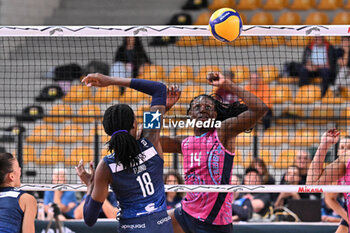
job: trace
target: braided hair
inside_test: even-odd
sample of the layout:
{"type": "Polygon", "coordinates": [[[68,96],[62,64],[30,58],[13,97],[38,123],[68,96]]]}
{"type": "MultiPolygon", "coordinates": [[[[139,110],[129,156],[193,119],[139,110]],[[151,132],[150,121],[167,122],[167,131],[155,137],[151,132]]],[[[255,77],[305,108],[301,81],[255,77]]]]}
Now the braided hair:
{"type": "Polygon", "coordinates": [[[110,107],[106,110],[103,119],[103,125],[105,132],[112,138],[107,142],[108,146],[108,150],[112,153],[114,152],[115,161],[117,165],[122,164],[125,169],[128,170],[133,167],[139,165],[139,160],[141,157],[141,150],[138,144],[136,139],[128,132],[132,129],[135,118],[134,112],[128,105],[124,104],[118,104],[110,107]],[[114,131],[123,130],[129,131],[127,132],[120,132],[113,135],[114,131]]]}
{"type": "MultiPolygon", "coordinates": [[[[202,94],[191,100],[187,113],[188,115],[192,107],[193,102],[197,99],[201,97],[204,97],[209,99],[214,103],[216,112],[217,112],[217,118],[214,120],[223,121],[232,117],[236,117],[243,112],[247,111],[248,109],[247,105],[243,104],[242,104],[238,101],[231,104],[225,104],[221,101],[216,99],[213,95],[202,94]]],[[[220,99],[222,99],[221,97],[217,95],[220,99]]]]}
{"type": "Polygon", "coordinates": [[[14,170],[12,170],[13,162],[15,159],[15,158],[12,154],[8,153],[0,153],[0,185],[2,185],[3,184],[5,180],[5,176],[9,173],[10,173],[14,170]]]}

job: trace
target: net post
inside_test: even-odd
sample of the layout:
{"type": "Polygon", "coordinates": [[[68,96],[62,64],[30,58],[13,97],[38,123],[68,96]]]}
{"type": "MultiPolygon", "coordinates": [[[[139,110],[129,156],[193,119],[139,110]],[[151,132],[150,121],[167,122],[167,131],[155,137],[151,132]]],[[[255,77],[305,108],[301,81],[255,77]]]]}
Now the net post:
{"type": "Polygon", "coordinates": [[[99,142],[98,125],[97,120],[95,120],[95,126],[94,143],[94,167],[96,168],[99,162],[99,142]]]}

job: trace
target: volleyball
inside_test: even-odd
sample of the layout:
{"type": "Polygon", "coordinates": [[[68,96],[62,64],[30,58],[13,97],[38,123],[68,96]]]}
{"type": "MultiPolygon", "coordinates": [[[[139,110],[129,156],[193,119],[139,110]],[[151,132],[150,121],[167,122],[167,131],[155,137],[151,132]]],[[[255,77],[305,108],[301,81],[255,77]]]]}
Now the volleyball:
{"type": "Polygon", "coordinates": [[[222,42],[229,42],[233,41],[239,37],[243,26],[243,23],[241,18],[238,12],[230,8],[221,8],[213,13],[210,18],[209,23],[209,28],[211,33],[214,38],[222,42]]]}

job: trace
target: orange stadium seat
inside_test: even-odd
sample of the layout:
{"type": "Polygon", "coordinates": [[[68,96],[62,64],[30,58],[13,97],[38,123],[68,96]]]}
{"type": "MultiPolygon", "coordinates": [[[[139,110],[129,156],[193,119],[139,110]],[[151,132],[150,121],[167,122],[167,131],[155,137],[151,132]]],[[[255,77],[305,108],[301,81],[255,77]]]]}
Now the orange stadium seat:
{"type": "Polygon", "coordinates": [[[97,103],[109,103],[116,99],[120,97],[119,87],[115,86],[107,86],[109,87],[98,88],[94,96],[94,97],[91,98],[92,102],[97,103]]]}
{"type": "Polygon", "coordinates": [[[193,80],[194,75],[193,68],[190,66],[184,65],[180,65],[178,66],[174,66],[169,73],[168,79],[166,81],[167,83],[172,84],[182,83],[193,80]]]}
{"type": "Polygon", "coordinates": [[[262,9],[267,10],[274,10],[278,11],[282,10],[288,6],[289,0],[267,0],[263,6],[262,9]]]}
{"type": "Polygon", "coordinates": [[[206,37],[204,38],[203,39],[203,43],[201,43],[205,46],[226,46],[227,44],[226,42],[222,42],[217,40],[213,37],[206,37]]]}
{"type": "Polygon", "coordinates": [[[68,166],[77,166],[78,163],[79,165],[80,160],[83,160],[85,162],[83,163],[87,163],[94,160],[94,150],[91,148],[87,146],[80,146],[73,149],[72,150],[70,156],[66,159],[65,160],[65,165],[68,166]]]}
{"type": "Polygon", "coordinates": [[[322,104],[340,104],[344,102],[345,100],[341,97],[335,97],[333,91],[329,88],[326,93],[324,97],[321,100],[322,104]]]}
{"type": "Polygon", "coordinates": [[[284,44],[285,40],[285,38],[284,37],[276,36],[265,36],[260,39],[259,45],[263,47],[274,47],[279,46],[284,44]]]}
{"type": "Polygon", "coordinates": [[[281,128],[270,128],[264,132],[263,136],[261,139],[261,146],[271,147],[272,146],[274,147],[279,146],[284,143],[287,143],[288,141],[288,130],[281,128]]]}
{"type": "Polygon", "coordinates": [[[101,159],[103,159],[103,157],[104,157],[111,154],[112,153],[108,151],[108,146],[107,145],[105,146],[101,149],[101,159]]]}
{"type": "Polygon", "coordinates": [[[325,25],[329,23],[328,15],[326,13],[320,12],[313,12],[309,14],[308,15],[305,20],[304,24],[307,25],[325,25]]]}
{"type": "Polygon", "coordinates": [[[143,71],[139,76],[140,79],[145,79],[155,81],[160,81],[166,79],[166,73],[164,67],[160,65],[145,65],[143,71]]]}
{"type": "Polygon", "coordinates": [[[197,18],[193,24],[196,25],[208,25],[210,18],[213,12],[211,11],[205,11],[207,12],[203,12],[199,14],[197,18]]]}
{"type": "MultiPolygon", "coordinates": [[[[23,163],[26,164],[31,163],[35,163],[38,159],[36,151],[33,146],[29,145],[24,145],[23,148],[23,163]]],[[[17,152],[16,150],[11,153],[15,156],[16,158],[17,156],[17,152]]]]}
{"type": "Polygon", "coordinates": [[[252,17],[250,21],[250,25],[273,25],[274,23],[274,18],[272,14],[267,12],[256,12],[252,17]]]}
{"type": "Polygon", "coordinates": [[[66,120],[68,120],[71,118],[69,117],[62,117],[63,115],[71,115],[73,114],[72,109],[70,105],[58,104],[60,105],[54,105],[51,110],[50,109],[49,115],[62,115],[62,116],[46,117],[44,119],[45,122],[50,123],[62,123],[66,120]]]}
{"type": "Polygon", "coordinates": [[[55,133],[55,130],[53,126],[44,124],[45,125],[36,125],[30,135],[26,138],[26,142],[31,143],[45,143],[49,141],[52,141],[55,133]]]}
{"type": "Polygon", "coordinates": [[[259,41],[258,37],[252,36],[242,36],[240,37],[239,37],[234,41],[230,43],[230,45],[235,46],[251,46],[256,45],[259,41]]]}
{"type": "Polygon", "coordinates": [[[257,71],[261,78],[264,83],[269,83],[277,79],[279,72],[277,67],[272,65],[265,65],[258,67],[257,71]]]}
{"type": "Polygon", "coordinates": [[[135,90],[130,88],[127,88],[124,93],[124,94],[119,97],[118,100],[119,101],[123,103],[137,103],[141,101],[144,102],[150,102],[150,96],[146,94],[135,90]]]}
{"type": "Polygon", "coordinates": [[[321,100],[321,91],[319,86],[311,85],[304,85],[306,86],[301,86],[298,90],[296,94],[296,96],[293,100],[294,103],[297,104],[310,104],[315,102],[316,101],[321,100]]]}
{"type": "Polygon", "coordinates": [[[86,86],[80,85],[74,85],[63,99],[63,102],[72,103],[76,103],[83,102],[83,101],[91,99],[91,88],[86,86]]]}
{"type": "Polygon", "coordinates": [[[182,91],[181,97],[180,98],[178,102],[184,104],[189,104],[192,99],[197,96],[201,94],[205,94],[205,90],[200,86],[186,86],[182,91]]]}
{"type": "Polygon", "coordinates": [[[83,140],[84,133],[83,128],[81,125],[69,124],[70,125],[66,125],[60,132],[60,134],[58,137],[54,138],[54,141],[58,143],[74,143],[79,142],[83,140]]]}
{"type": "Polygon", "coordinates": [[[232,66],[228,69],[234,74],[233,81],[236,83],[240,83],[244,82],[248,80],[250,76],[250,71],[248,66],[244,66],[236,65],[237,66],[232,66]]]}
{"type": "Polygon", "coordinates": [[[243,166],[243,163],[244,159],[241,152],[240,151],[236,149],[235,152],[234,160],[233,161],[233,165],[236,166],[243,166]]]}
{"type": "Polygon", "coordinates": [[[252,138],[252,134],[250,133],[240,133],[236,138],[236,146],[240,146],[245,147],[251,146],[252,140],[253,142],[252,138]]]}
{"type": "Polygon", "coordinates": [[[310,10],[310,9],[315,7],[316,5],[316,0],[294,0],[290,6],[289,7],[290,10],[310,10]]]}
{"type": "Polygon", "coordinates": [[[171,153],[163,153],[164,167],[165,168],[171,168],[173,163],[173,154],[171,153]]]}
{"type": "Polygon", "coordinates": [[[282,150],[280,154],[278,156],[274,164],[274,167],[278,169],[285,169],[289,167],[290,166],[294,165],[294,161],[296,156],[298,153],[298,151],[296,150],[288,149],[286,150],[282,150]]]}
{"type": "Polygon", "coordinates": [[[314,129],[310,129],[305,128],[301,129],[296,130],[294,137],[290,140],[289,144],[290,146],[301,147],[309,147],[313,145],[314,144],[318,144],[320,140],[319,138],[320,136],[318,131],[314,129]]]}
{"type": "Polygon", "coordinates": [[[222,72],[221,68],[217,66],[212,65],[208,65],[206,66],[202,66],[196,76],[194,80],[198,83],[207,83],[207,77],[208,73],[213,72],[222,72]]]}
{"type": "Polygon", "coordinates": [[[36,162],[40,165],[55,165],[59,162],[63,162],[65,161],[64,150],[61,146],[49,146],[45,148],[42,151],[40,156],[36,162]]]}
{"type": "MultiPolygon", "coordinates": [[[[106,134],[102,125],[100,123],[97,127],[97,133],[99,136],[100,142],[105,143],[110,140],[110,136],[106,134]]],[[[83,138],[83,142],[86,143],[93,143],[96,131],[96,127],[94,127],[89,130],[89,134],[84,136],[83,138]]]]}
{"type": "Polygon", "coordinates": [[[286,40],[285,44],[288,46],[297,46],[306,47],[310,42],[310,37],[298,36],[290,36],[292,37],[288,37],[290,38],[286,40]]]}
{"type": "MultiPolygon", "coordinates": [[[[100,107],[97,105],[82,105],[79,109],[77,113],[78,115],[85,116],[97,116],[102,114],[101,111],[100,107]]],[[[71,120],[75,123],[92,123],[96,121],[100,121],[101,119],[101,117],[97,118],[91,117],[75,117],[71,120]]]]}
{"type": "Polygon", "coordinates": [[[301,17],[298,13],[294,12],[286,12],[282,14],[281,14],[278,19],[276,24],[279,25],[300,25],[301,23],[301,17]]]}
{"type": "Polygon", "coordinates": [[[201,37],[193,37],[183,36],[185,37],[181,37],[176,41],[176,45],[182,47],[188,47],[197,46],[202,44],[203,38],[201,37]]]}
{"type": "Polygon", "coordinates": [[[285,102],[290,101],[292,98],[292,92],[289,86],[287,85],[274,85],[270,90],[271,96],[271,100],[273,104],[281,104],[285,102]]]}
{"type": "Polygon", "coordinates": [[[338,124],[342,125],[346,125],[347,127],[350,126],[350,107],[345,107],[347,108],[343,108],[341,111],[340,116],[342,118],[349,118],[347,119],[341,119],[337,121],[338,123],[338,124]]]}
{"type": "Polygon", "coordinates": [[[240,0],[236,7],[237,10],[254,10],[258,8],[261,8],[262,4],[261,0],[240,0]]]}
{"type": "Polygon", "coordinates": [[[319,4],[316,7],[317,10],[335,10],[339,8],[340,6],[341,8],[342,2],[344,0],[320,0],[319,4]]]}
{"type": "Polygon", "coordinates": [[[336,14],[333,19],[332,24],[335,25],[346,25],[350,24],[350,13],[348,12],[340,12],[336,14]]]}
{"type": "Polygon", "coordinates": [[[208,5],[208,9],[214,11],[221,8],[234,8],[235,6],[235,1],[233,0],[213,0],[209,6],[208,5]]]}
{"type": "Polygon", "coordinates": [[[313,117],[318,118],[316,117],[324,118],[328,118],[326,119],[307,119],[305,122],[308,124],[312,124],[316,125],[325,124],[333,122],[334,114],[334,109],[328,106],[321,106],[319,107],[315,107],[312,111],[310,115],[310,117],[313,117]]]}
{"type": "Polygon", "coordinates": [[[293,124],[299,123],[301,121],[297,118],[300,117],[304,117],[305,115],[305,113],[301,106],[289,105],[284,109],[283,108],[282,112],[281,116],[288,117],[290,118],[280,118],[276,120],[276,124],[280,125],[293,124]]]}

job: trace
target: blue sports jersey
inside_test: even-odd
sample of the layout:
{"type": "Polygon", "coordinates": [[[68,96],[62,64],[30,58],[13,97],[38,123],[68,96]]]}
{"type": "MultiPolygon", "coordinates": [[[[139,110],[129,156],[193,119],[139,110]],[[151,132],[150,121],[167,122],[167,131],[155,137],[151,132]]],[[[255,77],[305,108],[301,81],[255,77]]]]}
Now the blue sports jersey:
{"type": "Polygon", "coordinates": [[[3,233],[20,233],[22,228],[22,222],[24,214],[19,204],[19,199],[20,197],[24,192],[12,187],[6,187],[4,188],[0,188],[0,232],[3,233]]]}
{"type": "Polygon", "coordinates": [[[131,168],[131,171],[125,170],[122,164],[116,165],[114,153],[106,156],[103,159],[111,171],[113,180],[111,186],[112,189],[115,193],[121,209],[121,213],[120,218],[126,219],[133,218],[157,212],[166,211],[165,193],[163,179],[163,167],[164,161],[158,154],[155,148],[151,142],[144,138],[137,140],[144,158],[139,161],[139,166],[131,168]]]}

